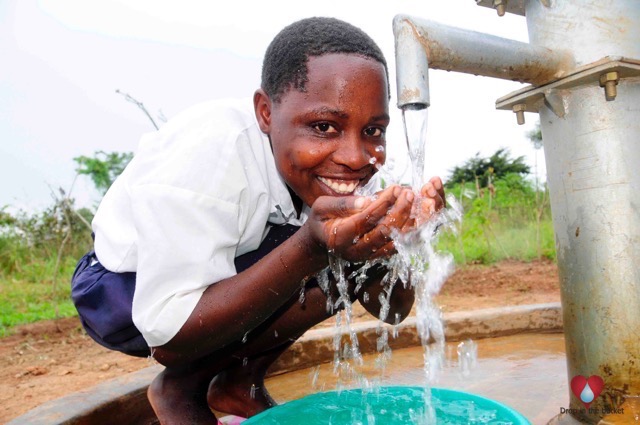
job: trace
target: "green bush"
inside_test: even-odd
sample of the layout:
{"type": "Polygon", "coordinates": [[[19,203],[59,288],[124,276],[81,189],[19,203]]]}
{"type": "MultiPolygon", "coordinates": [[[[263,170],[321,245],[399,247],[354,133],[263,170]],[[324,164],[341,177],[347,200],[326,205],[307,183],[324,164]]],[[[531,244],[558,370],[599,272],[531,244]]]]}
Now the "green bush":
{"type": "Polygon", "coordinates": [[[11,215],[4,210],[0,211],[0,337],[8,334],[13,326],[33,322],[39,320],[71,316],[75,314],[75,310],[69,298],[70,288],[69,282],[77,261],[92,246],[91,233],[85,223],[91,220],[92,213],[87,209],[74,210],[72,200],[60,199],[44,211],[29,214],[23,211],[11,215]]]}
{"type": "Polygon", "coordinates": [[[528,181],[518,174],[509,174],[490,183],[488,187],[481,188],[476,182],[459,184],[448,187],[448,193],[461,204],[464,214],[456,234],[444,234],[439,241],[439,249],[453,253],[457,263],[489,263],[506,259],[515,259],[529,261],[538,258],[555,258],[555,249],[553,229],[546,190],[535,188],[534,184],[528,181]]]}

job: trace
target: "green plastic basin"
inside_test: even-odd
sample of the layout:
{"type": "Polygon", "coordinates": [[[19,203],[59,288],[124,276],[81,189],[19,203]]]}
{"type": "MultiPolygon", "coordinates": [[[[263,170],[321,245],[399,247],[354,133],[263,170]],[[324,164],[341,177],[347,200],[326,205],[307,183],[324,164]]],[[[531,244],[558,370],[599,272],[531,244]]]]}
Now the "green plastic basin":
{"type": "MultiPolygon", "coordinates": [[[[388,386],[364,392],[358,389],[317,393],[276,406],[243,422],[243,425],[265,424],[294,425],[351,425],[355,424],[370,425],[374,424],[387,425],[425,424],[425,389],[420,387],[398,386],[388,386]]],[[[431,402],[435,410],[437,424],[490,424],[495,425],[518,424],[531,424],[522,415],[505,405],[480,396],[464,392],[445,389],[431,388],[431,402]]]]}

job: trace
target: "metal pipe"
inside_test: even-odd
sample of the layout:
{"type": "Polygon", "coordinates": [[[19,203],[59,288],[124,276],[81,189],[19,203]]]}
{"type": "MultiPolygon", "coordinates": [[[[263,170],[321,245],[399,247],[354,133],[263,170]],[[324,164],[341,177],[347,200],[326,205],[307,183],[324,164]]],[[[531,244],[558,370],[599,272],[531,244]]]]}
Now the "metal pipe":
{"type": "Polygon", "coordinates": [[[640,173],[636,171],[640,158],[640,0],[583,0],[541,1],[529,0],[524,3],[531,45],[404,16],[394,18],[394,28],[402,29],[402,40],[396,39],[400,68],[411,64],[419,70],[398,69],[398,107],[420,102],[419,75],[427,75],[427,67],[526,82],[534,85],[497,100],[498,105],[522,114],[524,110],[540,114],[557,251],[565,331],[568,377],[599,375],[604,381],[603,392],[586,409],[584,404],[569,388],[570,412],[552,419],[555,424],[631,422],[640,408],[640,205],[640,173]],[[625,416],[602,417],[611,409],[624,409],[625,416]],[[422,45],[425,57],[418,51],[417,44],[422,45]],[[409,43],[411,47],[405,51],[402,43],[409,43]]]}
{"type": "Polygon", "coordinates": [[[548,48],[440,24],[436,22],[398,14],[393,21],[393,25],[396,44],[396,55],[398,107],[418,103],[429,105],[427,68],[447,70],[529,83],[537,86],[561,77],[575,66],[571,54],[560,50],[553,51],[548,48]]]}
{"type": "Polygon", "coordinates": [[[405,108],[409,106],[414,109],[424,109],[430,105],[428,74],[429,65],[426,52],[419,40],[419,35],[409,19],[405,19],[401,14],[393,19],[393,29],[395,41],[396,77],[396,82],[398,97],[397,108],[405,108]]]}
{"type": "Polygon", "coordinates": [[[613,415],[610,423],[621,423],[632,418],[640,393],[640,206],[640,174],[636,171],[640,160],[640,81],[634,60],[624,58],[640,58],[640,3],[636,0],[564,0],[545,5],[537,1],[526,2],[526,16],[530,41],[552,49],[569,48],[581,70],[599,64],[602,58],[623,57],[617,67],[567,85],[546,95],[539,109],[556,243],[565,332],[568,378],[597,375],[604,379],[604,392],[586,409],[581,400],[568,389],[572,415],[560,415],[554,423],[599,423],[607,409],[624,409],[626,415],[613,415]],[[600,85],[608,81],[615,81],[616,95],[604,94],[600,85]],[[546,98],[557,96],[563,109],[560,117],[546,98]]]}

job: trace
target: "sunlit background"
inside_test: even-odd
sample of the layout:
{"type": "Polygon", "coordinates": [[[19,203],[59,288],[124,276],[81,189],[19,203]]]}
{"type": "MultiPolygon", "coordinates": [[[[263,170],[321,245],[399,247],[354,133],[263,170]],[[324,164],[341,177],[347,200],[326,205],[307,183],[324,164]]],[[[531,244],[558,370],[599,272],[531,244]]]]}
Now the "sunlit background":
{"type": "MultiPolygon", "coordinates": [[[[392,92],[392,120],[387,139],[389,153],[402,171],[408,163],[399,110],[395,106],[395,68],[392,17],[401,12],[452,25],[527,42],[525,18],[509,15],[499,18],[494,10],[477,6],[474,0],[350,0],[314,2],[289,1],[246,1],[216,2],[204,0],[94,0],[10,0],[0,2],[0,206],[33,210],[51,203],[51,192],[61,187],[70,191],[75,174],[75,157],[102,151],[135,152],[140,135],[154,129],[144,113],[115,90],[127,93],[143,103],[155,120],[172,117],[192,104],[214,98],[249,97],[259,85],[262,55],[273,36],[287,24],[308,16],[334,16],[360,27],[380,45],[389,63],[392,92]]],[[[519,83],[430,70],[431,102],[426,152],[426,175],[448,176],[451,169],[478,153],[487,157],[503,146],[515,157],[524,155],[533,171],[536,152],[526,135],[538,118],[527,113],[527,125],[518,126],[511,112],[495,110],[495,99],[522,87],[519,83]]],[[[80,177],[72,189],[77,205],[93,207],[99,198],[88,177],[80,177]]],[[[544,179],[543,156],[538,152],[538,174],[544,179]]]]}

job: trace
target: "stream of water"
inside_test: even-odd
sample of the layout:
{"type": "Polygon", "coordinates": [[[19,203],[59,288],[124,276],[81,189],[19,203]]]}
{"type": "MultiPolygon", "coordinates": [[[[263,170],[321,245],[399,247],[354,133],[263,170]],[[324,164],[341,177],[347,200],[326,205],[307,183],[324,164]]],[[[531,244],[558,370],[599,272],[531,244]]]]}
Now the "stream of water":
{"type": "MultiPolygon", "coordinates": [[[[448,207],[436,213],[427,221],[408,233],[395,232],[392,236],[398,252],[390,258],[369,261],[361,265],[349,276],[344,275],[349,263],[330,254],[330,268],[319,275],[318,280],[321,287],[329,289],[329,271],[335,280],[340,295],[337,300],[329,300],[327,308],[342,310],[336,315],[334,370],[338,377],[338,391],[352,387],[362,388],[364,394],[376,391],[379,378],[368,378],[357,370],[362,363],[357,336],[351,325],[352,307],[347,290],[347,279],[355,279],[356,291],[362,290],[362,285],[367,278],[367,270],[381,263],[388,271],[381,283],[385,287],[379,298],[380,306],[377,346],[378,354],[376,365],[380,370],[380,380],[386,365],[392,354],[389,345],[389,327],[381,325],[387,319],[390,309],[389,302],[394,286],[399,285],[410,286],[415,291],[417,328],[424,350],[424,365],[425,389],[429,389],[437,373],[444,366],[445,354],[444,326],[440,309],[433,299],[453,270],[453,255],[438,252],[434,247],[441,232],[454,228],[461,219],[461,211],[455,199],[447,199],[448,207]]],[[[403,112],[406,140],[412,167],[412,186],[419,198],[420,189],[424,183],[424,165],[427,122],[427,109],[408,109],[403,112]]],[[[416,416],[413,423],[426,424],[435,423],[436,413],[431,400],[431,391],[424,391],[425,409],[416,416]]],[[[467,371],[474,361],[473,347],[466,346],[463,342],[458,349],[462,369],[467,371]]],[[[379,173],[387,184],[398,183],[398,179],[388,167],[378,166],[379,173]]],[[[365,187],[357,194],[374,196],[375,188],[365,187]]],[[[392,328],[391,338],[396,336],[395,328],[392,328]]],[[[395,323],[400,321],[396,316],[395,323]]],[[[367,293],[362,296],[367,299],[367,293]]]]}

